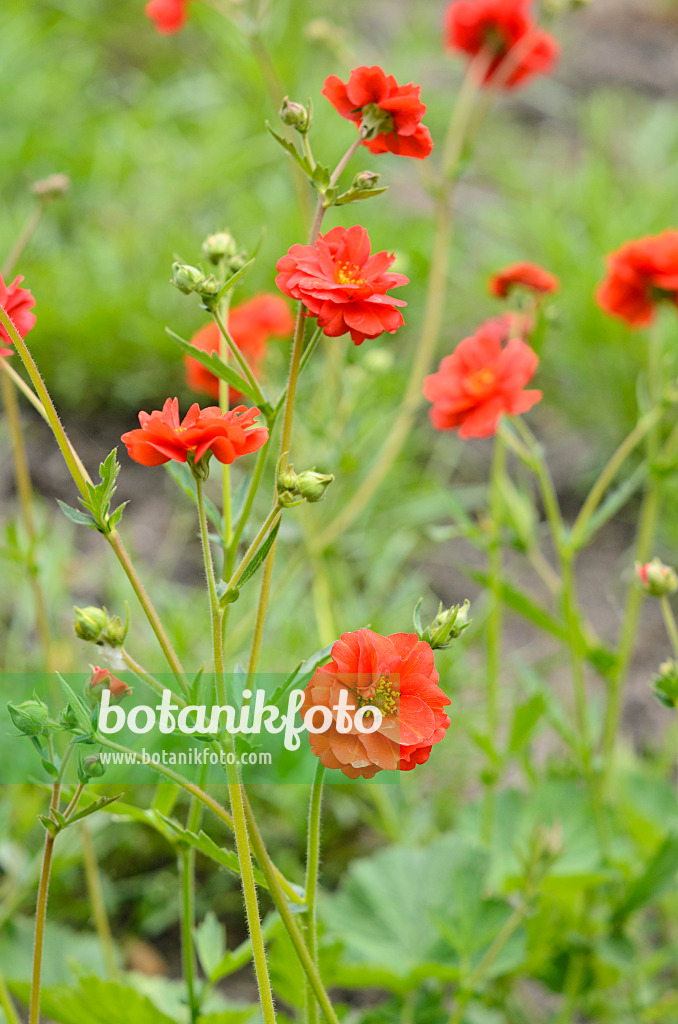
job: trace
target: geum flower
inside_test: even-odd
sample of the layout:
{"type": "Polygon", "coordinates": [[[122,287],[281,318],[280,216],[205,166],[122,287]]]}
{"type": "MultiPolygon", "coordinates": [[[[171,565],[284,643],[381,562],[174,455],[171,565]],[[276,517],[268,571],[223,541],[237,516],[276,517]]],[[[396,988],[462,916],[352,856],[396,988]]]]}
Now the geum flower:
{"type": "Polygon", "coordinates": [[[538,265],[530,262],[525,261],[509,265],[491,276],[488,283],[489,291],[498,298],[506,298],[516,289],[523,289],[529,292],[542,295],[557,292],[560,283],[556,277],[538,265]]]}
{"type": "Polygon", "coordinates": [[[283,293],[302,302],[310,315],[316,318],[325,335],[335,338],[348,332],[357,346],[368,338],[375,338],[384,332],[393,333],[405,323],[398,307],[406,306],[406,302],[388,295],[388,289],[408,284],[410,280],[403,274],[387,272],[396,257],[384,251],[371,255],[371,243],[367,232],[361,225],[349,228],[337,227],[320,236],[314,245],[296,244],[278,261],[276,283],[283,293]]]}
{"type": "Polygon", "coordinates": [[[482,84],[509,89],[525,84],[535,74],[547,74],[552,71],[559,54],[559,46],[554,37],[539,27],[530,15],[530,0],[453,0],[446,9],[444,23],[446,48],[466,53],[473,58],[484,52],[488,57],[483,66],[482,84]]]}
{"type": "Polygon", "coordinates": [[[433,144],[429,130],[421,122],[427,108],[420,100],[420,87],[411,83],[400,86],[392,75],[387,75],[380,66],[362,66],[352,70],[346,84],[337,75],[331,75],[325,80],[322,93],[342,116],[358,125],[363,135],[363,144],[373,155],[389,152],[402,156],[424,159],[432,152],[433,144]]]}
{"type": "Polygon", "coordinates": [[[647,236],[626,243],[618,250],[610,254],[607,259],[608,273],[596,292],[597,302],[604,311],[623,320],[632,327],[644,327],[653,323],[657,303],[663,300],[678,305],[678,231],[670,229],[655,236],[647,236]]]}
{"type": "MultiPolygon", "coordinates": [[[[261,294],[229,311],[227,326],[233,340],[246,359],[255,376],[259,376],[269,340],[273,338],[287,338],[293,333],[294,319],[285,301],[279,295],[261,294]]],[[[219,395],[219,379],[195,359],[185,356],[186,382],[193,390],[205,393],[216,399],[219,395]]],[[[191,344],[206,353],[219,352],[221,341],[220,331],[216,323],[210,322],[191,338],[191,344]]],[[[235,389],[229,389],[232,400],[240,395],[235,389]]]]}
{"type": "Polygon", "coordinates": [[[186,23],[188,16],[188,0],[149,0],[145,7],[146,14],[153,22],[157,31],[161,34],[174,34],[181,30],[186,23]]]}
{"type": "Polygon", "coordinates": [[[240,406],[224,413],[217,407],[201,409],[195,402],[181,422],[179,415],[178,399],[167,398],[161,411],[139,413],[140,427],[123,434],[122,439],[131,458],[142,465],[153,466],[173,461],[184,463],[189,459],[197,464],[204,457],[213,455],[219,462],[229,464],[237,458],[260,449],[268,440],[268,428],[257,425],[260,409],[240,406]]]}
{"type": "Polygon", "coordinates": [[[127,683],[117,677],[107,670],[97,666],[91,666],[92,674],[89,681],[88,690],[89,694],[99,699],[104,689],[110,690],[111,698],[117,701],[122,699],[132,693],[132,690],[127,683]]]}
{"type": "MultiPolygon", "coordinates": [[[[0,273],[0,303],[12,320],[19,334],[22,338],[35,326],[36,318],[31,311],[35,304],[35,300],[30,290],[19,287],[24,277],[18,275],[10,285],[6,285],[0,273]]],[[[8,342],[11,346],[11,339],[5,327],[0,322],[0,341],[8,342]]],[[[14,350],[0,346],[0,357],[9,356],[14,350]]]]}
{"type": "Polygon", "coordinates": [[[423,395],[434,404],[429,414],[433,425],[438,430],[458,429],[460,438],[485,437],[494,435],[503,414],[516,415],[526,412],[542,398],[541,390],[523,390],[535,373],[538,363],[538,356],[523,340],[514,337],[502,348],[502,327],[490,322],[481,326],[475,334],[461,341],[453,353],[443,359],[437,372],[427,377],[424,382],[423,395]]]}
{"type": "Polygon", "coordinates": [[[443,738],[451,721],[443,709],[451,702],[440,687],[432,649],[415,634],[401,633],[383,636],[367,628],[342,635],[333,645],[331,661],[317,670],[306,688],[302,716],[318,705],[333,712],[329,730],[308,734],[312,750],[327,768],[339,769],[350,778],[371,778],[380,770],[408,771],[427,760],[433,746],[443,738]],[[350,732],[339,732],[335,708],[339,703],[342,691],[346,691],[346,703],[357,710],[370,704],[382,712],[382,723],[377,732],[359,733],[352,721],[354,713],[347,712],[351,722],[350,732]]]}

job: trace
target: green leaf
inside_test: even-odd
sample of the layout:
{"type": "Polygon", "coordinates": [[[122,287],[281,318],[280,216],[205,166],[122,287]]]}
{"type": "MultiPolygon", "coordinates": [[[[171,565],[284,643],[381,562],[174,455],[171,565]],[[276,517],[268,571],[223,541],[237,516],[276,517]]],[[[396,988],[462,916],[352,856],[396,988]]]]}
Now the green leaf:
{"type": "Polygon", "coordinates": [[[336,199],[334,205],[343,205],[354,202],[368,199],[381,194],[388,190],[389,186],[379,187],[380,188],[357,190],[349,190],[339,195],[336,199]]]}
{"type": "Polygon", "coordinates": [[[650,902],[675,884],[678,867],[678,835],[669,835],[659,847],[645,869],[631,885],[623,904],[619,907],[615,916],[616,923],[620,924],[630,915],[650,902]]]}
{"type": "Polygon", "coordinates": [[[295,161],[302,169],[307,176],[311,178],[313,174],[313,170],[307,158],[300,154],[293,143],[277,134],[271,127],[267,120],[265,126],[269,133],[278,143],[295,161]]]}
{"type": "MultiPolygon", "coordinates": [[[[127,502],[121,505],[111,513],[110,508],[112,499],[116,489],[116,480],[120,470],[120,466],[117,460],[117,448],[114,448],[99,466],[100,481],[97,485],[87,482],[89,500],[79,499],[87,511],[91,513],[96,529],[103,533],[109,533],[119,521],[127,502]]],[[[61,509],[70,518],[74,518],[66,510],[67,506],[61,509]]]]}
{"type": "Polygon", "coordinates": [[[300,662],[293,672],[286,679],[273,693],[270,698],[270,703],[277,706],[292,688],[304,689],[317,667],[330,658],[333,643],[316,652],[304,661],[300,662]]]}
{"type": "Polygon", "coordinates": [[[79,525],[83,525],[95,530],[99,530],[99,526],[91,514],[72,507],[57,498],[57,503],[65,516],[73,522],[79,525]]]}
{"type": "Polygon", "coordinates": [[[267,537],[256,552],[244,571],[238,582],[238,587],[241,588],[249,580],[253,577],[265,560],[277,536],[280,526],[280,519],[278,521],[267,537]]]}
{"type": "Polygon", "coordinates": [[[99,810],[103,809],[116,802],[125,794],[121,793],[113,796],[103,797],[83,809],[69,818],[66,824],[70,825],[87,817],[99,810]]]}
{"type": "MultiPolygon", "coordinates": [[[[42,989],[40,1004],[43,1014],[58,1024],[120,1024],[121,1020],[128,1024],[177,1024],[176,1019],[161,1012],[151,1000],[130,986],[88,975],[79,978],[76,987],[62,984],[42,989]]],[[[23,986],[17,988],[23,995],[23,986]]]]}
{"type": "Polygon", "coordinates": [[[538,723],[546,710],[546,701],[542,694],[538,693],[532,696],[525,702],[517,706],[514,712],[508,744],[508,750],[512,755],[521,751],[531,738],[538,723]]]}
{"type": "Polygon", "coordinates": [[[255,261],[255,256],[252,256],[242,267],[227,279],[218,293],[214,302],[218,303],[223,297],[227,293],[236,286],[249,270],[255,261]]]}
{"type": "Polygon", "coordinates": [[[197,348],[166,326],[166,332],[179,346],[185,353],[197,361],[217,377],[225,381],[256,403],[257,397],[250,384],[229,366],[215,353],[206,353],[197,348]]]}
{"type": "MultiPolygon", "coordinates": [[[[178,839],[187,843],[221,866],[239,876],[240,876],[240,867],[237,855],[235,851],[223,849],[203,831],[198,834],[191,832],[172,819],[159,815],[178,839]]],[[[254,868],[255,879],[260,886],[268,888],[266,881],[258,868],[254,868]]]]}
{"type": "MultiPolygon", "coordinates": [[[[564,625],[552,616],[527,594],[515,587],[506,580],[502,580],[501,584],[503,601],[510,608],[545,632],[549,633],[564,642],[568,639],[564,625]]],[[[474,581],[485,587],[489,586],[489,577],[486,572],[469,568],[462,568],[463,573],[474,581]]]]}
{"type": "Polygon", "coordinates": [[[627,479],[608,495],[605,500],[591,517],[581,538],[577,545],[578,550],[586,547],[592,538],[600,529],[604,525],[620,511],[647,479],[649,472],[649,467],[647,461],[643,461],[627,479]]]}
{"type": "Polygon", "coordinates": [[[89,709],[82,699],[70,686],[61,675],[57,671],[56,675],[67,699],[68,703],[79,726],[86,735],[94,735],[94,730],[89,709]]]}
{"type": "Polygon", "coordinates": [[[201,924],[194,929],[195,945],[200,964],[207,978],[211,980],[216,980],[215,973],[226,952],[226,942],[225,929],[219,922],[215,914],[210,909],[201,924]]]}

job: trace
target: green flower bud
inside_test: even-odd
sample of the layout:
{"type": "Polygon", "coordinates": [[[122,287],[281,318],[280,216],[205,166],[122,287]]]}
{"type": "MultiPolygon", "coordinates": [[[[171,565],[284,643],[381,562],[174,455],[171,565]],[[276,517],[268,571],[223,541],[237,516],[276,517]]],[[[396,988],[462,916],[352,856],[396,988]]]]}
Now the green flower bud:
{"type": "Polygon", "coordinates": [[[446,648],[452,639],[457,639],[470,623],[469,617],[470,603],[467,599],[463,605],[456,605],[446,609],[441,602],[438,613],[429,626],[422,630],[419,624],[418,614],[419,604],[416,610],[416,625],[419,633],[420,639],[428,643],[433,650],[446,648]]]}
{"type": "Polygon", "coordinates": [[[172,266],[172,274],[171,283],[180,290],[183,294],[189,294],[197,289],[200,284],[204,281],[204,275],[202,271],[195,267],[190,265],[185,265],[175,262],[172,266]]]}
{"type": "Polygon", "coordinates": [[[651,596],[658,597],[668,596],[678,591],[678,576],[674,568],[666,565],[658,558],[654,558],[649,562],[645,564],[636,563],[636,573],[639,584],[644,591],[651,596]]]}
{"type": "Polygon", "coordinates": [[[210,274],[209,276],[205,277],[195,290],[198,295],[202,298],[204,306],[209,309],[215,308],[217,302],[217,298],[222,286],[218,279],[214,275],[210,274]]]}
{"type": "Polygon", "coordinates": [[[294,128],[299,132],[303,134],[307,133],[310,125],[310,118],[309,111],[302,105],[293,101],[290,101],[288,97],[284,97],[279,112],[279,118],[284,125],[294,128]]]}
{"type": "Polygon", "coordinates": [[[51,724],[47,705],[34,694],[33,698],[16,705],[10,702],[7,706],[12,722],[21,733],[28,736],[36,736],[49,733],[51,724]]]}
{"type": "Polygon", "coordinates": [[[82,760],[79,767],[78,776],[80,782],[85,783],[90,779],[95,778],[99,778],[103,776],[105,772],[105,767],[101,762],[100,753],[89,755],[82,760]]]}
{"type": "Polygon", "coordinates": [[[84,608],[74,607],[75,618],[74,625],[74,630],[77,636],[82,640],[88,642],[98,642],[102,634],[108,623],[108,614],[105,609],[95,606],[89,606],[84,608]]]}
{"type": "Polygon", "coordinates": [[[321,500],[330,484],[334,479],[333,474],[323,474],[319,473],[314,470],[308,470],[299,475],[297,484],[297,488],[301,496],[309,502],[313,503],[321,500]]]}
{"type": "Polygon", "coordinates": [[[235,256],[237,252],[237,245],[235,240],[229,232],[226,231],[222,232],[218,232],[207,237],[202,244],[202,254],[214,264],[218,264],[223,258],[235,256]]]}
{"type": "Polygon", "coordinates": [[[119,616],[115,615],[108,620],[101,639],[111,647],[122,647],[127,633],[127,625],[123,623],[119,616]]]}
{"type": "Polygon", "coordinates": [[[289,464],[285,468],[278,476],[277,487],[279,494],[288,491],[293,492],[297,490],[299,477],[294,471],[293,465],[289,464]]]}
{"type": "Polygon", "coordinates": [[[675,660],[669,660],[660,665],[659,673],[653,678],[653,689],[656,697],[663,705],[670,708],[674,708],[678,707],[678,665],[675,660]]]}
{"type": "Polygon", "coordinates": [[[363,170],[355,175],[351,187],[352,190],[361,191],[370,190],[377,187],[381,178],[381,174],[367,170],[363,170]]]}

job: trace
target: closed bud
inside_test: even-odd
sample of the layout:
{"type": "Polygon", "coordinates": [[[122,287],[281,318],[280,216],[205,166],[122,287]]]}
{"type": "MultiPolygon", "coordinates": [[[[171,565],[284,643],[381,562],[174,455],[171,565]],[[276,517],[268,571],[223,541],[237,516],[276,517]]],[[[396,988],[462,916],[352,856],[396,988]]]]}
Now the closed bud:
{"type": "Polygon", "coordinates": [[[225,231],[223,232],[218,232],[207,237],[202,245],[202,252],[205,257],[210,260],[213,264],[217,264],[225,258],[234,256],[237,252],[237,245],[235,240],[229,232],[225,231]]]}
{"type": "Polygon", "coordinates": [[[296,491],[298,483],[299,477],[294,471],[293,465],[289,464],[281,472],[278,477],[277,486],[278,492],[282,493],[286,491],[296,491]]]}
{"type": "Polygon", "coordinates": [[[678,576],[674,568],[666,565],[659,558],[655,558],[646,564],[636,563],[636,575],[640,586],[649,596],[660,597],[672,595],[678,590],[678,576]]]}
{"type": "Polygon", "coordinates": [[[198,295],[202,298],[204,305],[208,308],[213,308],[216,304],[218,295],[221,289],[222,285],[214,275],[210,274],[202,280],[195,290],[198,295]]]}
{"type": "Polygon", "coordinates": [[[33,698],[16,705],[10,702],[7,706],[12,722],[19,731],[25,735],[31,737],[48,733],[54,724],[50,722],[48,709],[45,703],[34,693],[33,698]]]}
{"type": "Polygon", "coordinates": [[[99,642],[102,635],[108,624],[109,619],[107,611],[103,608],[92,606],[81,608],[74,606],[75,619],[74,624],[74,631],[81,640],[95,643],[99,642]]]}
{"type": "Polygon", "coordinates": [[[675,660],[669,660],[660,665],[659,673],[653,679],[653,689],[656,697],[663,705],[670,708],[674,708],[678,707],[678,665],[675,660]]]}
{"type": "Polygon", "coordinates": [[[127,633],[127,625],[123,623],[118,615],[111,617],[108,621],[102,635],[102,640],[112,647],[122,647],[127,633]]]}
{"type": "Polygon", "coordinates": [[[171,283],[184,294],[189,294],[195,291],[204,280],[204,275],[202,271],[195,267],[190,265],[186,265],[175,262],[172,266],[172,274],[171,283]]]}
{"type": "Polygon", "coordinates": [[[279,112],[279,118],[284,125],[291,127],[303,134],[309,131],[310,121],[309,111],[304,106],[285,97],[282,102],[279,112]]]}
{"type": "Polygon", "coordinates": [[[327,489],[334,479],[333,474],[325,474],[319,473],[314,470],[308,470],[299,475],[297,484],[297,488],[301,496],[309,502],[313,503],[321,500],[324,496],[327,489]]]}
{"type": "Polygon", "coordinates": [[[419,632],[420,638],[429,644],[433,650],[446,648],[452,639],[457,639],[470,623],[469,617],[470,603],[468,599],[461,605],[455,605],[445,609],[441,602],[438,613],[430,625],[419,632]]]}
{"type": "Polygon", "coordinates": [[[381,178],[381,174],[367,170],[363,170],[355,175],[352,183],[351,188],[357,191],[371,190],[377,187],[381,178]]]}
{"type": "Polygon", "coordinates": [[[99,778],[103,776],[106,770],[104,765],[102,764],[100,754],[96,753],[88,756],[83,759],[80,764],[78,773],[79,781],[85,783],[90,779],[95,778],[99,778]]]}
{"type": "Polygon", "coordinates": [[[132,692],[131,688],[108,670],[95,666],[91,666],[92,673],[85,686],[85,695],[91,703],[93,701],[98,703],[104,690],[110,690],[111,703],[118,703],[132,692]]]}
{"type": "Polygon", "coordinates": [[[43,201],[48,201],[63,195],[68,192],[71,183],[68,175],[64,173],[56,173],[33,183],[31,190],[33,194],[43,201]]]}

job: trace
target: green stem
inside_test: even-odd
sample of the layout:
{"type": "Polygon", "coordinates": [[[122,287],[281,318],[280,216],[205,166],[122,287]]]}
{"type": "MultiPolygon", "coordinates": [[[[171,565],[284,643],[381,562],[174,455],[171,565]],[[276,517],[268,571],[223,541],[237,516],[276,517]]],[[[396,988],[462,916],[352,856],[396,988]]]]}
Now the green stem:
{"type": "MultiPolygon", "coordinates": [[[[491,533],[489,549],[489,586],[491,601],[487,630],[487,665],[486,724],[488,737],[492,750],[496,750],[499,721],[499,682],[502,652],[503,608],[502,581],[503,561],[502,546],[503,494],[503,481],[506,465],[506,447],[499,433],[495,439],[490,485],[490,507],[491,533]]],[[[495,792],[494,766],[491,766],[491,778],[486,787],[483,811],[483,839],[490,844],[492,836],[495,792]]]]}
{"type": "MultiPolygon", "coordinates": [[[[194,943],[195,911],[195,876],[196,852],[194,847],[188,846],[179,852],[179,867],[181,879],[182,898],[181,915],[182,964],[187,993],[191,1024],[195,1024],[200,1015],[201,1000],[197,996],[195,983],[197,967],[194,943]]],[[[202,815],[202,805],[195,797],[191,797],[186,827],[189,832],[195,833],[199,832],[202,815]]],[[[206,779],[207,769],[204,765],[201,770],[200,785],[204,785],[206,779]]]]}
{"type": "MultiPolygon", "coordinates": [[[[312,959],[317,965],[318,959],[317,924],[316,906],[320,859],[320,843],[322,796],[325,769],[322,763],[318,760],[311,790],[308,821],[307,860],[305,887],[307,910],[306,909],[304,932],[307,948],[312,959]]],[[[317,1001],[307,980],[306,987],[306,1024],[317,1024],[317,1001]]]]}
{"type": "Polygon", "coordinates": [[[40,223],[43,212],[43,203],[38,203],[28,216],[21,231],[3,265],[2,270],[2,276],[6,279],[10,276],[16,264],[20,258],[40,223]]]}
{"type": "Polygon", "coordinates": [[[227,575],[232,572],[239,545],[253,507],[254,501],[260,485],[268,453],[266,445],[259,450],[243,507],[235,527],[227,555],[227,575]]]}
{"type": "Polygon", "coordinates": [[[220,331],[222,339],[226,342],[231,352],[255,394],[256,400],[258,405],[268,405],[268,400],[258,383],[255,376],[246,359],[234,341],[218,309],[213,309],[212,315],[220,331]]]}
{"type": "MultiPolygon", "coordinates": [[[[224,559],[228,557],[228,548],[232,538],[232,503],[230,465],[225,462],[221,464],[222,486],[223,523],[223,536],[225,551],[224,559]]],[[[220,377],[218,385],[218,391],[219,407],[223,414],[229,410],[229,384],[220,377]]],[[[215,321],[219,330],[219,354],[222,361],[227,362],[228,339],[221,329],[219,319],[214,315],[215,321]]],[[[230,294],[227,293],[217,314],[219,318],[227,320],[230,303],[230,294]]]]}
{"type": "Polygon", "coordinates": [[[45,410],[35,393],[26,383],[10,364],[8,357],[0,359],[0,370],[13,382],[17,389],[21,392],[46,423],[49,423],[45,410]]]}
{"type": "Polygon", "coordinates": [[[0,1007],[4,1011],[8,1024],[21,1024],[21,1021],[3,976],[0,972],[0,1007]]]}
{"type": "Polygon", "coordinates": [[[114,944],[104,898],[101,876],[94,846],[87,822],[83,821],[80,827],[80,832],[86,881],[89,900],[92,911],[92,915],[99,940],[108,977],[113,980],[118,979],[118,970],[114,944]]]}
{"type": "Polygon", "coordinates": [[[236,587],[239,581],[264,541],[267,536],[274,528],[280,518],[282,511],[280,507],[275,507],[271,511],[265,521],[257,535],[254,539],[236,570],[228,583],[228,589],[236,587]]]}
{"type": "MultiPolygon", "coordinates": [[[[46,830],[36,907],[34,937],[32,975],[29,1002],[29,1024],[39,1024],[40,1016],[40,995],[44,939],[51,868],[54,844],[56,835],[46,830]]],[[[53,783],[49,812],[58,809],[60,798],[60,782],[53,783]]]]}
{"type": "Polygon", "coordinates": [[[0,381],[3,403],[5,408],[10,437],[21,516],[27,540],[28,548],[26,560],[33,597],[36,628],[46,671],[51,672],[53,668],[49,619],[46,600],[35,557],[35,550],[37,539],[33,510],[33,493],[22,428],[18,401],[14,384],[8,375],[3,373],[0,381]]]}
{"type": "Polygon", "coordinates": [[[674,656],[678,657],[678,626],[667,594],[661,597],[661,607],[664,620],[668,635],[674,652],[674,656]]]}
{"type": "MultiPolygon", "coordinates": [[[[244,804],[244,795],[237,766],[228,762],[227,767],[228,787],[236,849],[240,867],[242,888],[249,933],[252,944],[253,958],[261,1005],[264,1024],[275,1024],[276,1017],[266,958],[265,943],[262,933],[244,804]]],[[[203,482],[200,475],[195,473],[201,536],[210,603],[216,684],[217,694],[221,704],[226,704],[227,699],[224,676],[222,626],[211,551],[209,544],[208,527],[204,501],[203,482]]]]}

